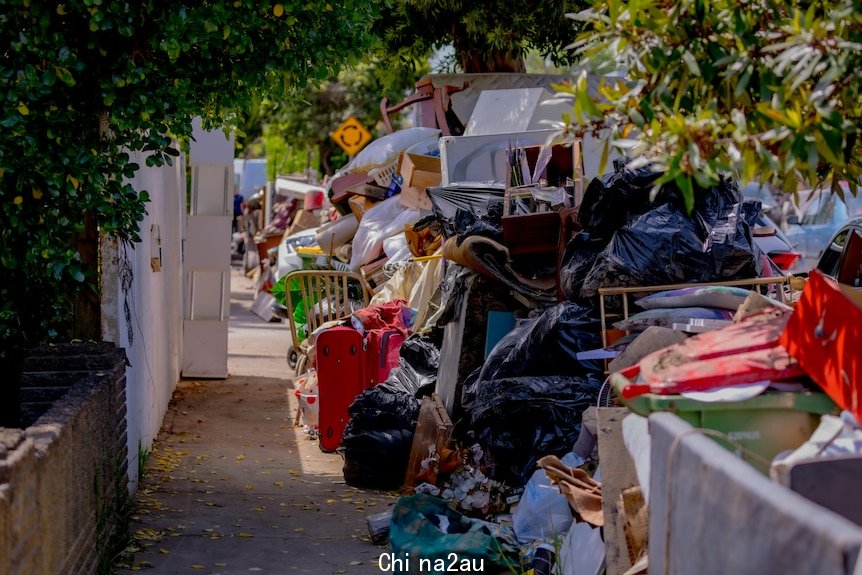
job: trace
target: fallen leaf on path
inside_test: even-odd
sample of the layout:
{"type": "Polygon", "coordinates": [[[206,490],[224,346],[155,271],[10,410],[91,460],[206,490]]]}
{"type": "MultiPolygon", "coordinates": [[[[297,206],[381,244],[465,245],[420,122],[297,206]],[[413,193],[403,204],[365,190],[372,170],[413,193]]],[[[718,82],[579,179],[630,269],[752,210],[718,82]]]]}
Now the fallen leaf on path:
{"type": "Polygon", "coordinates": [[[250,538],[254,537],[254,535],[250,533],[243,532],[239,532],[241,533],[238,533],[238,537],[246,538],[250,538]]]}
{"type": "Polygon", "coordinates": [[[157,541],[162,539],[162,534],[159,532],[149,528],[143,528],[136,531],[134,535],[135,539],[142,540],[148,540],[157,541]]]}
{"type": "Polygon", "coordinates": [[[167,555],[171,552],[168,550],[163,548],[159,548],[159,552],[164,555],[167,555]]]}
{"type": "Polygon", "coordinates": [[[305,530],[303,527],[299,527],[294,529],[294,532],[301,533],[305,532],[305,530]]]}

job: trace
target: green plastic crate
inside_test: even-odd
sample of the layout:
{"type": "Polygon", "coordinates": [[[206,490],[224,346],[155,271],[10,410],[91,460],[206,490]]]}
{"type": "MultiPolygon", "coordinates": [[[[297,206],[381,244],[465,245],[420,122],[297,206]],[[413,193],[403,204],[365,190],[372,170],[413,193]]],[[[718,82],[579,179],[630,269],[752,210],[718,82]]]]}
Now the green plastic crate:
{"type": "MultiPolygon", "coordinates": [[[[821,415],[840,411],[834,402],[825,394],[816,392],[788,392],[768,391],[754,398],[737,402],[700,402],[677,395],[664,395],[648,394],[622,401],[631,411],[646,416],[654,412],[672,412],[695,427],[718,431],[746,449],[769,461],[783,451],[795,449],[808,440],[819,424],[821,415]]],[[[614,374],[611,379],[618,396],[623,397],[619,391],[630,381],[619,374],[614,374]]],[[[768,466],[754,457],[745,457],[749,462],[763,472],[768,472],[768,466]]],[[[733,452],[740,452],[737,446],[714,436],[709,436],[733,452]]]]}

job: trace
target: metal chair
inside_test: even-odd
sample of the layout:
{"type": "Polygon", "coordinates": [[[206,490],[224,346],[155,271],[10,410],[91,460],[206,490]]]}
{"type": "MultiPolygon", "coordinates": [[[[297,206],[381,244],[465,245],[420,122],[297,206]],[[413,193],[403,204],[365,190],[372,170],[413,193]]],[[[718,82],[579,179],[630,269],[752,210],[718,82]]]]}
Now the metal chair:
{"type": "Polygon", "coordinates": [[[316,329],[325,323],[342,319],[352,314],[351,301],[360,301],[363,307],[369,304],[371,297],[371,291],[363,277],[359,273],[330,270],[301,270],[289,273],[285,281],[287,306],[293,346],[298,355],[295,373],[299,375],[307,371],[309,347],[306,338],[301,345],[298,331],[299,327],[294,317],[295,306],[304,305],[306,319],[306,334],[310,335],[316,329]],[[299,290],[299,301],[291,301],[291,285],[299,290]],[[354,286],[354,300],[350,298],[350,285],[354,286]]]}

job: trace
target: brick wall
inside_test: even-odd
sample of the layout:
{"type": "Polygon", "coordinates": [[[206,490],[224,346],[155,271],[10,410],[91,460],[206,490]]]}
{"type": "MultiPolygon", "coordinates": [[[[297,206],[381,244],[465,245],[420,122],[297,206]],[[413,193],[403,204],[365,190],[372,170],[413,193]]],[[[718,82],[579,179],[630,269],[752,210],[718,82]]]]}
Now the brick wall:
{"type": "Polygon", "coordinates": [[[58,346],[27,359],[22,394],[24,418],[33,424],[22,430],[0,429],[0,573],[7,575],[43,574],[72,575],[98,573],[101,564],[107,565],[113,553],[112,544],[118,534],[125,534],[122,507],[128,504],[125,387],[125,355],[111,346],[58,346]]]}

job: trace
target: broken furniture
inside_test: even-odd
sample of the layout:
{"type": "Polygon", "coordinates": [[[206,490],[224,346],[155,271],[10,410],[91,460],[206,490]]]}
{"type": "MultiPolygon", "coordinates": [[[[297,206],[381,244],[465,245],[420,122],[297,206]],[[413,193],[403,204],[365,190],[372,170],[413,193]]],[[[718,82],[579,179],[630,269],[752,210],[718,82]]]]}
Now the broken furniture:
{"type": "Polygon", "coordinates": [[[302,306],[305,313],[305,333],[309,336],[324,323],[340,320],[352,313],[350,286],[354,286],[355,295],[363,307],[370,303],[370,291],[363,277],[359,273],[330,270],[301,270],[292,272],[285,277],[285,288],[290,326],[293,345],[299,356],[296,369],[297,374],[303,374],[308,368],[309,347],[308,340],[300,337],[298,324],[295,312],[297,306],[302,306]],[[298,291],[298,300],[294,300],[294,296],[298,291]]]}

